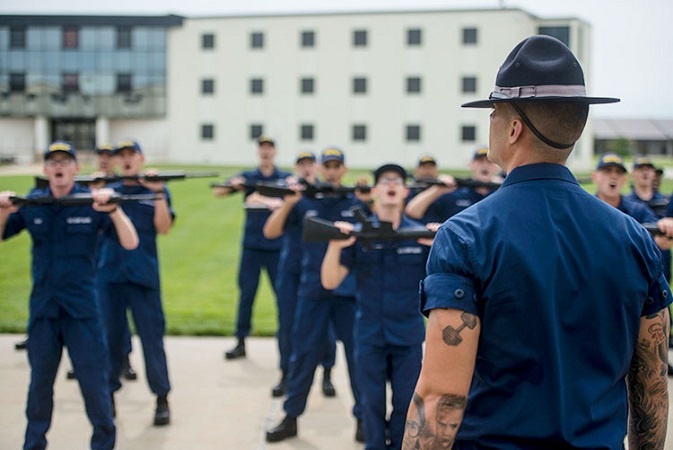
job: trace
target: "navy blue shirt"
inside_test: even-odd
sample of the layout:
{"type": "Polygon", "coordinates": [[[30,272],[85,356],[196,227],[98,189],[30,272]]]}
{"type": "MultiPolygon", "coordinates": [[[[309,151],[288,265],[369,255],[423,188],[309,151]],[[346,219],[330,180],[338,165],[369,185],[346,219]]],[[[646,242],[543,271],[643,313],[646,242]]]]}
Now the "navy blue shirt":
{"type": "MultiPolygon", "coordinates": [[[[358,302],[358,310],[356,316],[355,335],[358,342],[374,346],[394,345],[401,346],[409,346],[419,344],[424,340],[425,329],[422,315],[419,311],[418,296],[418,285],[425,275],[425,266],[430,248],[413,240],[395,242],[391,241],[369,241],[366,245],[358,241],[352,246],[342,250],[341,263],[356,274],[356,298],[358,302]]],[[[423,224],[403,216],[398,230],[424,228],[423,224]]],[[[373,215],[372,219],[375,223],[377,218],[373,215]]]]}
{"type": "Polygon", "coordinates": [[[423,218],[423,223],[437,222],[442,223],[449,218],[480,201],[490,194],[484,195],[471,188],[465,187],[461,187],[450,193],[445,194],[441,196],[430,205],[423,218]]]}
{"type": "MultiPolygon", "coordinates": [[[[341,296],[355,297],[355,279],[352,273],[347,276],[338,288],[329,292],[323,288],[320,279],[322,261],[327,248],[328,242],[318,242],[314,243],[303,243],[301,255],[301,274],[298,294],[303,297],[317,299],[330,293],[341,296]]],[[[319,199],[303,197],[292,209],[286,220],[285,229],[296,227],[303,230],[303,220],[305,216],[316,217],[331,221],[340,221],[355,222],[353,207],[362,207],[362,203],[351,194],[339,197],[330,197],[319,199]]]]}
{"type": "Polygon", "coordinates": [[[652,237],[635,220],[583,190],[567,167],[553,164],[535,164],[516,168],[509,174],[500,189],[481,202],[449,219],[439,230],[429,256],[421,300],[424,313],[436,308],[455,308],[480,317],[482,327],[477,351],[476,364],[464,419],[455,442],[470,441],[489,448],[508,449],[535,448],[600,448],[622,450],[627,428],[627,392],[625,380],[637,340],[641,316],[656,313],[671,303],[671,291],[662,274],[661,255],[652,237]]]}
{"type": "Polygon", "coordinates": [[[622,195],[620,204],[617,209],[634,218],[639,223],[656,223],[658,219],[654,212],[649,208],[640,202],[632,200],[622,195]]]}
{"type": "MultiPolygon", "coordinates": [[[[266,221],[271,214],[271,211],[267,209],[246,209],[246,214],[242,245],[246,248],[261,250],[278,251],[281,249],[282,241],[280,238],[274,239],[267,239],[263,234],[263,228],[266,221]]],[[[285,179],[291,175],[290,173],[274,168],[274,172],[269,176],[264,176],[259,168],[242,172],[236,175],[245,178],[245,183],[253,185],[259,182],[267,183],[285,179]]],[[[245,189],[244,200],[255,191],[250,187],[245,189]]]]}
{"type": "Polygon", "coordinates": [[[663,195],[657,191],[654,192],[651,199],[648,201],[640,198],[634,190],[631,193],[625,196],[626,199],[643,204],[652,210],[658,218],[666,217],[666,212],[668,207],[668,199],[663,195]]]}
{"type": "MultiPolygon", "coordinates": [[[[32,278],[33,284],[30,299],[30,311],[31,321],[37,318],[57,318],[62,307],[71,317],[79,319],[90,319],[98,316],[96,301],[95,284],[97,243],[99,230],[106,229],[112,234],[116,234],[107,213],[97,212],[90,206],[76,206],[63,207],[55,205],[43,206],[25,206],[9,216],[2,239],[7,239],[25,229],[30,233],[32,240],[32,278]]],[[[50,196],[52,191],[47,187],[34,189],[28,194],[29,198],[50,196]]],[[[88,188],[75,184],[70,194],[90,192],[88,188]]]]}
{"type": "MultiPolygon", "coordinates": [[[[136,228],[139,240],[139,246],[133,250],[126,250],[120,245],[116,234],[107,232],[100,247],[99,266],[99,281],[103,283],[132,283],[154,289],[160,289],[159,265],[156,239],[157,233],[154,223],[155,201],[150,200],[146,201],[127,202],[122,205],[123,210],[136,228]]],[[[116,183],[107,186],[124,195],[151,194],[152,191],[141,185],[128,186],[121,183],[116,183]]],[[[171,208],[171,198],[168,189],[164,187],[164,195],[168,203],[171,215],[176,217],[171,208]]]]}

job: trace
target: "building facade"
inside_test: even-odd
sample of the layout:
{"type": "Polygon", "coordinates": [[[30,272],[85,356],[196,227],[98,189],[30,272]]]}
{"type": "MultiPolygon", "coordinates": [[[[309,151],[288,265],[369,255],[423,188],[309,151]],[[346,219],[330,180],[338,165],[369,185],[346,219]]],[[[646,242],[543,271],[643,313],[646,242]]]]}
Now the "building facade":
{"type": "MultiPolygon", "coordinates": [[[[518,9],[460,10],[199,17],[36,17],[0,16],[0,137],[0,154],[16,154],[28,160],[53,138],[71,138],[79,148],[93,148],[94,144],[129,137],[138,138],[154,159],[177,163],[248,165],[255,162],[254,139],[261,133],[273,136],[279,146],[279,164],[290,165],[297,151],[321,149],[333,145],[344,149],[350,167],[372,167],[390,160],[412,167],[420,154],[433,154],[444,168],[464,168],[476,146],[488,143],[488,114],[484,111],[459,108],[461,103],[485,97],[491,92],[497,68],[514,45],[531,34],[549,34],[564,40],[583,64],[590,90],[590,25],[576,18],[542,19],[518,9]]],[[[592,140],[586,136],[577,145],[571,165],[585,168],[591,166],[592,140]]]]}

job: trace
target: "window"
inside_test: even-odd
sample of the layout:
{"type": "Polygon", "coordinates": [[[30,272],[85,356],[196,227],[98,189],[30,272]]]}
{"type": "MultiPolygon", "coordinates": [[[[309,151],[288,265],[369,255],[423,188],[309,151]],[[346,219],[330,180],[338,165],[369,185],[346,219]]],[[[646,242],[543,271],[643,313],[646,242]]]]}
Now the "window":
{"type": "Polygon", "coordinates": [[[551,36],[557,38],[567,46],[570,47],[570,28],[567,26],[542,26],[538,28],[538,34],[551,36]]]}
{"type": "Polygon", "coordinates": [[[407,125],[406,128],[406,141],[411,142],[417,142],[421,140],[421,127],[418,125],[407,125]]]}
{"type": "Polygon", "coordinates": [[[117,40],[116,45],[118,49],[130,49],[132,46],[132,36],[131,27],[127,26],[121,26],[117,28],[117,40]]]}
{"type": "Polygon", "coordinates": [[[315,32],[313,31],[303,31],[301,34],[301,47],[308,48],[316,47],[315,46],[315,32]]]}
{"type": "Polygon", "coordinates": [[[202,34],[202,49],[214,49],[215,47],[215,35],[211,33],[204,33],[206,34],[202,34]]]}
{"type": "Polygon", "coordinates": [[[256,140],[257,138],[263,134],[263,125],[259,124],[251,124],[249,130],[249,136],[251,140],[256,140]]]}
{"type": "Polygon", "coordinates": [[[63,28],[63,38],[62,47],[65,49],[76,49],[79,47],[78,38],[79,34],[78,33],[78,28],[74,26],[67,26],[63,28]]]}
{"type": "Polygon", "coordinates": [[[408,77],[406,80],[406,89],[407,93],[420,93],[421,91],[421,78],[419,77],[408,77]]]}
{"type": "Polygon", "coordinates": [[[360,124],[356,124],[352,126],[352,141],[357,142],[361,142],[366,141],[367,130],[366,125],[360,124]]]}
{"type": "Polygon", "coordinates": [[[315,87],[315,83],[313,78],[302,78],[300,81],[300,92],[303,94],[313,94],[314,92],[315,87]]]}
{"type": "Polygon", "coordinates": [[[407,45],[410,46],[420,46],[422,43],[422,30],[420,29],[408,29],[407,32],[407,45]]]}
{"type": "Polygon", "coordinates": [[[477,44],[478,40],[477,28],[463,28],[462,33],[463,34],[462,39],[463,44],[477,44]]]}
{"type": "Polygon", "coordinates": [[[201,83],[201,93],[204,94],[214,94],[215,87],[215,81],[212,79],[203,79],[201,83]]]}
{"type": "Polygon", "coordinates": [[[367,30],[354,30],[353,33],[353,46],[356,47],[366,47],[367,45],[367,30]]]}
{"type": "Polygon", "coordinates": [[[25,92],[26,84],[26,73],[9,73],[9,84],[10,92],[25,92]]]}
{"type": "Polygon", "coordinates": [[[79,92],[79,78],[77,73],[62,73],[62,91],[65,93],[75,93],[79,92]]]}
{"type": "Polygon", "coordinates": [[[10,40],[9,44],[11,49],[22,49],[26,47],[26,27],[20,26],[12,26],[9,30],[10,36],[10,40]]]}
{"type": "Polygon", "coordinates": [[[201,139],[204,140],[213,140],[214,138],[214,125],[212,124],[202,124],[201,127],[201,139]]]}
{"type": "Polygon", "coordinates": [[[465,93],[476,93],[477,91],[477,79],[478,78],[469,76],[467,77],[463,77],[462,80],[462,92],[465,93]]]}
{"type": "Polygon", "coordinates": [[[116,76],[116,93],[128,93],[132,91],[132,75],[127,73],[118,73],[116,76]]]}
{"type": "Polygon", "coordinates": [[[313,141],[314,137],[314,125],[310,124],[304,124],[300,125],[300,140],[303,141],[313,141]]]}
{"type": "Polygon", "coordinates": [[[461,138],[463,142],[472,142],[476,141],[476,127],[474,126],[462,126],[461,133],[461,138]]]}
{"type": "Polygon", "coordinates": [[[260,49],[264,47],[264,34],[261,32],[254,32],[250,34],[250,44],[251,48],[253,48],[260,49]]]}
{"type": "Polygon", "coordinates": [[[355,94],[365,94],[367,91],[367,79],[362,77],[357,77],[359,78],[353,78],[353,84],[352,82],[353,92],[355,94]]]}
{"type": "Polygon", "coordinates": [[[250,80],[250,93],[254,95],[257,94],[262,94],[263,92],[263,79],[259,78],[254,78],[250,80]]]}

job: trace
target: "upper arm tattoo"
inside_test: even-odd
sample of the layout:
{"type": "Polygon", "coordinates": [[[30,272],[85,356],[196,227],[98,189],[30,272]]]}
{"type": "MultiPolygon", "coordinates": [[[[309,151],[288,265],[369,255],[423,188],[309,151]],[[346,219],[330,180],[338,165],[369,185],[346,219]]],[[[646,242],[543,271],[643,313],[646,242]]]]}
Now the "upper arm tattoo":
{"type": "Polygon", "coordinates": [[[436,450],[452,448],[466,408],[467,400],[465,396],[453,394],[445,394],[440,397],[437,403],[434,417],[432,421],[427,417],[424,399],[414,392],[411,406],[407,420],[402,448],[404,450],[436,450]]]}
{"type": "Polygon", "coordinates": [[[460,336],[460,332],[465,328],[474,329],[477,324],[477,317],[473,315],[466,312],[462,312],[461,317],[462,323],[457,329],[449,325],[445,327],[442,331],[442,338],[443,342],[449,346],[456,346],[460,344],[464,339],[460,336]]]}
{"type": "Polygon", "coordinates": [[[645,333],[641,333],[636,346],[628,376],[629,403],[630,407],[629,430],[629,443],[631,447],[645,449],[663,449],[666,432],[668,408],[668,386],[667,381],[668,359],[668,331],[669,327],[667,316],[662,312],[645,317],[648,319],[659,319],[650,322],[645,333]]]}

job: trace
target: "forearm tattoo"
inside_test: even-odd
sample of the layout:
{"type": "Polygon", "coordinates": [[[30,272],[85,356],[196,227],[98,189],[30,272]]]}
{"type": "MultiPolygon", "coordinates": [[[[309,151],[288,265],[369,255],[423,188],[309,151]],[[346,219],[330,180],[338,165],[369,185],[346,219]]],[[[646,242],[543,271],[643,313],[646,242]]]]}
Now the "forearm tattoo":
{"type": "Polygon", "coordinates": [[[629,402],[630,406],[629,429],[629,447],[641,449],[663,449],[666,434],[668,410],[668,387],[667,380],[668,358],[668,323],[663,312],[646,317],[647,319],[660,318],[657,322],[651,324],[647,330],[647,337],[638,340],[629,372],[628,379],[629,402]]]}
{"type": "Polygon", "coordinates": [[[426,409],[424,399],[414,392],[411,406],[408,414],[402,446],[402,450],[447,450],[452,448],[465,411],[467,400],[465,396],[450,394],[443,394],[437,403],[433,420],[426,416],[426,409]]]}
{"type": "Polygon", "coordinates": [[[465,328],[474,329],[477,324],[477,317],[464,311],[461,315],[462,324],[457,328],[450,326],[446,326],[442,331],[442,338],[443,342],[450,346],[456,346],[460,344],[464,339],[460,336],[460,332],[465,328]]]}

